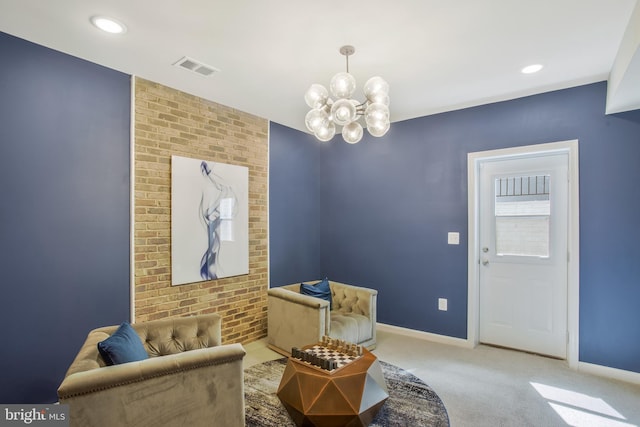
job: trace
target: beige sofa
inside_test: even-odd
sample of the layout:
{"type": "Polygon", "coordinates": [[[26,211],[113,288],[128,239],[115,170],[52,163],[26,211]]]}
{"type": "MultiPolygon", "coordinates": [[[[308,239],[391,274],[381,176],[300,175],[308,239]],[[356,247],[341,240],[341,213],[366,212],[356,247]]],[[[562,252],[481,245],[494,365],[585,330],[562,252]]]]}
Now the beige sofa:
{"type": "Polygon", "coordinates": [[[244,348],[239,344],[221,345],[221,319],[218,314],[153,321],[131,325],[140,337],[150,359],[106,367],[97,349],[97,343],[107,338],[117,330],[117,326],[104,327],[91,331],[72,364],[58,390],[59,402],[70,405],[70,425],[79,427],[104,426],[174,426],[183,425],[192,427],[217,425],[224,426],[245,426],[243,375],[244,348]]]}
{"type": "MultiPolygon", "coordinates": [[[[328,301],[299,293],[300,283],[268,289],[268,344],[270,348],[283,354],[290,354],[292,347],[300,347],[319,341],[324,335],[362,345],[372,350],[376,345],[376,316],[377,290],[329,281],[333,305],[332,310],[328,301]]],[[[320,281],[308,283],[314,284],[320,281]]]]}

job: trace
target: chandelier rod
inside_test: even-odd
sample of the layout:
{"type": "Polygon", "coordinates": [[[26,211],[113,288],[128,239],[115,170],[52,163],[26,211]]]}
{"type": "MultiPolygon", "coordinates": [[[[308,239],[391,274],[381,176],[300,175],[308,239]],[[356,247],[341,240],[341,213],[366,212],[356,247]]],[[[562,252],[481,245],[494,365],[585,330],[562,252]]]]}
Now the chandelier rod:
{"type": "Polygon", "coordinates": [[[340,48],[339,52],[346,57],[346,72],[349,73],[349,56],[354,54],[355,53],[355,49],[353,46],[349,45],[345,45],[340,48]]]}

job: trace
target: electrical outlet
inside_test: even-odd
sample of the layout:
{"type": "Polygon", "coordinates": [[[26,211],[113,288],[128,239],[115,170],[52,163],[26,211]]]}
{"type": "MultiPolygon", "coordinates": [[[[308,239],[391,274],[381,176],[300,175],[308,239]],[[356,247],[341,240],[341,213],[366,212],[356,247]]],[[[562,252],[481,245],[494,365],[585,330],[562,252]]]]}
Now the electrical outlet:
{"type": "Polygon", "coordinates": [[[438,309],[441,311],[447,311],[448,307],[448,300],[444,298],[439,298],[438,301],[438,309]]]}
{"type": "Polygon", "coordinates": [[[449,232],[448,235],[448,244],[451,245],[459,245],[459,239],[460,237],[458,232],[449,232]]]}

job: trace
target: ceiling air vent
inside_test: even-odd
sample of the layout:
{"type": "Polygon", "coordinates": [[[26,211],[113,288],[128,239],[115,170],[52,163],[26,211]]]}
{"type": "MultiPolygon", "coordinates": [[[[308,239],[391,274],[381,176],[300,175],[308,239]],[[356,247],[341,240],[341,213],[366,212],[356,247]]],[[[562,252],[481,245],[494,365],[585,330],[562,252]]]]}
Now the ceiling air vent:
{"type": "Polygon", "coordinates": [[[185,56],[172,65],[174,65],[204,76],[210,76],[217,72],[221,71],[213,67],[205,64],[201,62],[185,56]]]}

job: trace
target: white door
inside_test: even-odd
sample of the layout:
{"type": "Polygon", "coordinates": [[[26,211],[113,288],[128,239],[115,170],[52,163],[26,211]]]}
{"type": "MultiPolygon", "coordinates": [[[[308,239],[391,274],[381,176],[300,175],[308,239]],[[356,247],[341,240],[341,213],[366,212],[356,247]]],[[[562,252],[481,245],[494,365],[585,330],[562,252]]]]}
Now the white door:
{"type": "Polygon", "coordinates": [[[567,354],[567,279],[568,155],[564,153],[507,159],[488,160],[480,163],[479,226],[480,258],[479,292],[480,308],[479,338],[480,342],[548,355],[565,359],[567,354]]]}

